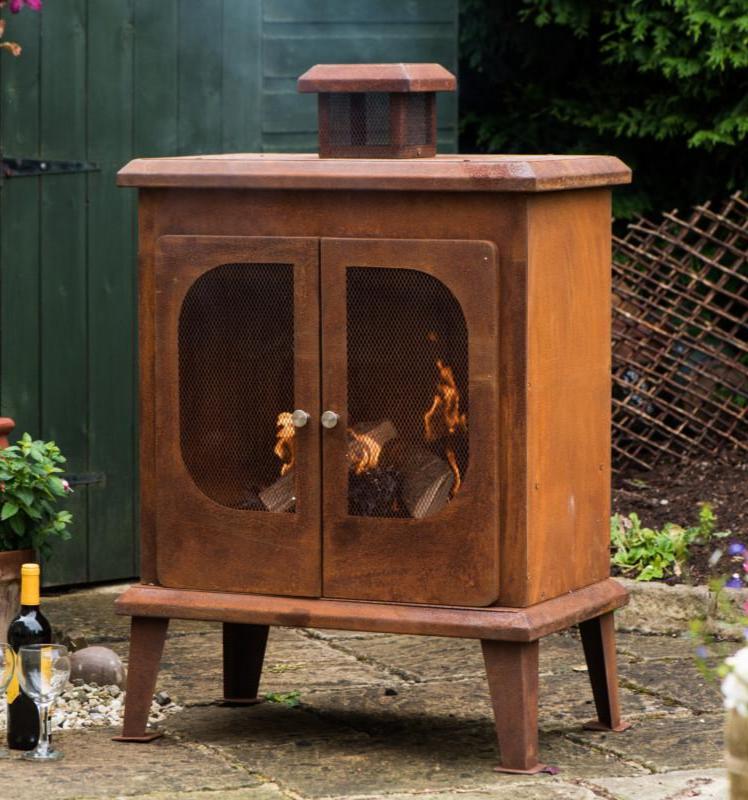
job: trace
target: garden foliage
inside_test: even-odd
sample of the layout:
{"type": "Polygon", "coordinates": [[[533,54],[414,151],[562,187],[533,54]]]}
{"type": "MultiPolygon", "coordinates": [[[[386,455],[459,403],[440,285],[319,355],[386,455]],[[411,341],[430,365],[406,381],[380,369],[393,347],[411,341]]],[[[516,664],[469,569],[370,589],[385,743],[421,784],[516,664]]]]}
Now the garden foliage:
{"type": "Polygon", "coordinates": [[[612,564],[616,566],[625,574],[641,581],[665,578],[681,572],[681,566],[687,559],[689,546],[693,544],[707,545],[715,539],[728,537],[730,531],[716,531],[716,517],[709,503],[701,503],[697,525],[686,528],[674,523],[666,523],[660,530],[643,527],[637,513],[632,513],[627,516],[616,514],[611,519],[611,530],[612,564]]]}
{"type": "Polygon", "coordinates": [[[72,520],[72,515],[67,511],[56,509],[56,505],[71,491],[67,482],[60,477],[65,459],[54,442],[34,441],[26,432],[17,444],[0,451],[0,551],[34,548],[43,556],[49,555],[51,545],[50,539],[57,538],[65,541],[71,538],[68,526],[72,520]]]}
{"type": "Polygon", "coordinates": [[[617,192],[617,216],[680,207],[722,197],[748,184],[748,4],[743,0],[603,0],[593,3],[582,0],[463,0],[461,27],[461,94],[463,127],[461,149],[513,153],[609,153],[619,156],[634,169],[635,186],[617,192]]]}

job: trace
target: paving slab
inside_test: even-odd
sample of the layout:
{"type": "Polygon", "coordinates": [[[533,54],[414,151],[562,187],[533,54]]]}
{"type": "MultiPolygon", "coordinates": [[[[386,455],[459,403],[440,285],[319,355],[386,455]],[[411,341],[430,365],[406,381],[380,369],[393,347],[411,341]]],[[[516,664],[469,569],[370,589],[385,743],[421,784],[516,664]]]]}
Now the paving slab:
{"type": "Polygon", "coordinates": [[[223,790],[259,786],[260,780],[247,771],[229,763],[201,746],[187,745],[168,738],[160,739],[146,746],[111,742],[111,738],[116,732],[110,729],[55,733],[55,746],[64,752],[64,760],[43,764],[23,761],[17,756],[3,762],[0,771],[0,797],[42,797],[46,800],[65,800],[84,797],[95,798],[129,797],[149,792],[165,792],[174,793],[205,789],[223,790]]]}
{"type": "MultiPolygon", "coordinates": [[[[233,790],[216,790],[210,789],[191,792],[160,792],[137,795],[137,800],[287,800],[288,796],[281,791],[275,784],[267,783],[253,787],[233,790]]],[[[79,798],[79,800],[89,800],[89,796],[79,798]]]]}
{"type": "MultiPolygon", "coordinates": [[[[304,797],[336,796],[468,788],[518,781],[516,777],[494,774],[493,769],[498,760],[492,725],[464,725],[458,728],[433,719],[430,727],[392,729],[384,732],[357,730],[336,720],[301,709],[267,703],[244,709],[227,709],[213,706],[192,708],[168,718],[165,725],[171,734],[181,740],[193,740],[220,751],[229,759],[304,797]]],[[[570,776],[642,774],[643,770],[612,755],[581,746],[557,733],[541,734],[541,748],[544,758],[570,776]]],[[[534,781],[545,780],[535,776],[534,781]]]]}
{"type": "Polygon", "coordinates": [[[586,787],[549,779],[534,783],[530,780],[523,779],[521,783],[504,783],[468,790],[418,793],[417,795],[396,793],[385,795],[373,795],[366,800],[516,800],[520,797],[524,800],[599,800],[599,796],[586,787]]]}
{"type": "Polygon", "coordinates": [[[723,740],[724,714],[710,714],[712,715],[670,716],[645,720],[621,734],[586,731],[564,733],[568,738],[578,743],[592,746],[603,752],[613,754],[627,761],[636,763],[651,771],[660,772],[694,769],[709,769],[721,766],[723,758],[723,740]]]}
{"type": "MultiPolygon", "coordinates": [[[[476,724],[493,727],[493,717],[486,678],[474,678],[460,681],[434,681],[426,683],[381,686],[337,692],[315,691],[301,695],[301,703],[304,708],[356,729],[381,734],[406,728],[429,728],[436,724],[445,728],[476,724]]],[[[545,674],[541,677],[539,711],[540,730],[578,729],[596,714],[586,673],[566,675],[545,674]]],[[[672,714],[674,709],[652,696],[623,689],[620,694],[625,719],[636,720],[652,715],[672,714]]],[[[680,713],[690,715],[687,708],[679,708],[680,713]]]]}
{"type": "MultiPolygon", "coordinates": [[[[409,681],[424,682],[435,680],[475,677],[485,675],[485,669],[479,640],[438,637],[395,635],[380,635],[327,639],[334,647],[409,681]]],[[[584,665],[584,657],[581,643],[578,638],[570,635],[558,635],[545,638],[540,645],[540,671],[555,669],[563,665],[568,667],[584,665]]]]}
{"type": "Polygon", "coordinates": [[[704,769],[689,771],[679,771],[642,777],[610,778],[595,779],[587,784],[594,789],[600,788],[617,800],[685,800],[689,798],[698,798],[702,800],[724,800],[728,795],[728,781],[725,771],[721,769],[704,770],[704,769]]]}
{"type": "MultiPolygon", "coordinates": [[[[90,644],[123,641],[129,639],[130,625],[130,617],[114,614],[114,603],[118,594],[81,591],[42,598],[44,612],[54,629],[65,634],[85,637],[90,644]]],[[[189,634],[220,630],[220,624],[190,620],[172,620],[169,627],[170,635],[189,634]]]]}
{"type": "MultiPolygon", "coordinates": [[[[311,639],[295,629],[274,627],[270,632],[260,689],[260,693],[299,691],[303,693],[313,688],[331,690],[372,685],[399,685],[401,681],[372,665],[359,661],[349,654],[333,648],[326,642],[311,639]]],[[[180,705],[204,704],[214,702],[222,696],[222,633],[216,629],[196,635],[169,635],[166,642],[157,681],[157,690],[166,692],[180,705]]],[[[128,642],[109,642],[110,647],[126,661],[128,656],[128,642]]]]}
{"type": "Polygon", "coordinates": [[[618,653],[623,659],[642,660],[681,660],[693,662],[697,646],[688,634],[652,635],[630,633],[618,631],[616,637],[616,641],[618,653]]]}
{"type": "Polygon", "coordinates": [[[722,707],[722,700],[719,687],[716,683],[705,678],[697,669],[694,660],[681,660],[669,664],[654,660],[641,663],[621,663],[619,673],[622,683],[631,687],[639,687],[662,698],[670,698],[676,703],[698,712],[718,712],[722,707]]]}

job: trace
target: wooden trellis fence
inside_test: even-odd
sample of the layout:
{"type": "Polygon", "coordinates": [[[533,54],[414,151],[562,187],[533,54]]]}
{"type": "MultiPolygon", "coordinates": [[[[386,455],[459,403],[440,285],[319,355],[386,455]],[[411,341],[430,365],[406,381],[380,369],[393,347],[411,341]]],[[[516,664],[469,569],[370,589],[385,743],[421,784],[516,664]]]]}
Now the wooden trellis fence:
{"type": "Polygon", "coordinates": [[[748,203],[738,192],[718,209],[708,203],[694,207],[689,215],[667,212],[658,223],[639,218],[622,238],[614,237],[613,394],[613,451],[615,467],[650,469],[663,459],[689,461],[723,456],[735,448],[748,454],[748,203]]]}

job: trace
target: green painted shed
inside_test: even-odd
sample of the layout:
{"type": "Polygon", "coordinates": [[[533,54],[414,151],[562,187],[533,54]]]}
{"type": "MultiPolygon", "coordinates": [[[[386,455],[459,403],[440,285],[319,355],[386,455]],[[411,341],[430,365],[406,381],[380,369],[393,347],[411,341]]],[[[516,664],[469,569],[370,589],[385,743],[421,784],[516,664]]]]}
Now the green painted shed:
{"type": "MultiPolygon", "coordinates": [[[[70,502],[75,519],[73,540],[59,547],[44,569],[47,586],[126,579],[137,574],[137,474],[135,262],[135,192],[115,188],[116,170],[133,157],[215,152],[306,151],[316,148],[316,97],[296,94],[295,78],[316,63],[388,62],[437,62],[456,71],[458,0],[63,0],[48,0],[41,14],[26,10],[16,16],[6,13],[6,38],[20,42],[24,51],[18,59],[3,51],[0,58],[0,147],[5,173],[0,184],[0,414],[15,417],[18,431],[56,440],[68,457],[75,493],[70,502]]],[[[439,147],[444,153],[457,149],[457,97],[445,95],[439,101],[439,147]]]]}

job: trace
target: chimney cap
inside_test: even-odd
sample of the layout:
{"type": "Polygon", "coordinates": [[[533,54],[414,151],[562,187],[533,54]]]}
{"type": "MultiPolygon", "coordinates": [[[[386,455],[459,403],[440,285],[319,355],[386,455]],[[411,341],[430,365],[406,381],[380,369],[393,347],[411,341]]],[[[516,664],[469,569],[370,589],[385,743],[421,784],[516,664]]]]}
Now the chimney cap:
{"type": "Polygon", "coordinates": [[[456,77],[439,64],[417,63],[392,63],[390,64],[319,64],[311,68],[298,79],[297,87],[299,92],[335,93],[378,92],[421,92],[454,91],[456,87],[456,77]]]}

